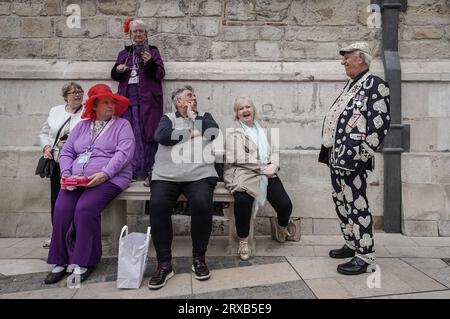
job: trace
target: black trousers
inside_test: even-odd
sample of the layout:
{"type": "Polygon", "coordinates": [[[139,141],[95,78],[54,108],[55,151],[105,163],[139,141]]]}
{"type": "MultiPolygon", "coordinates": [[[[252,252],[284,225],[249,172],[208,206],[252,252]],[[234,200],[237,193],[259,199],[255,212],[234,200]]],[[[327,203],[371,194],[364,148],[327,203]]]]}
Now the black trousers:
{"type": "MultiPolygon", "coordinates": [[[[276,212],[279,225],[284,227],[288,225],[289,218],[292,212],[292,203],[281,181],[278,177],[268,179],[267,199],[276,212]]],[[[234,205],[234,210],[237,235],[241,238],[245,238],[249,235],[251,215],[252,215],[252,207],[254,198],[245,192],[235,192],[234,195],[235,200],[234,205]]]]}
{"type": "Polygon", "coordinates": [[[59,163],[55,163],[54,169],[53,173],[50,178],[50,182],[51,190],[50,188],[51,194],[51,220],[53,226],[54,215],[54,211],[56,200],[58,196],[60,189],[60,182],[61,176],[59,163]]]}
{"type": "Polygon", "coordinates": [[[212,228],[213,198],[213,194],[217,181],[217,177],[209,177],[197,181],[189,182],[173,182],[157,180],[151,182],[150,217],[150,222],[152,237],[156,252],[158,263],[166,262],[170,262],[172,258],[171,251],[173,236],[173,232],[171,215],[178,198],[182,193],[186,196],[191,208],[191,235],[193,246],[193,257],[205,256],[212,228]]]}

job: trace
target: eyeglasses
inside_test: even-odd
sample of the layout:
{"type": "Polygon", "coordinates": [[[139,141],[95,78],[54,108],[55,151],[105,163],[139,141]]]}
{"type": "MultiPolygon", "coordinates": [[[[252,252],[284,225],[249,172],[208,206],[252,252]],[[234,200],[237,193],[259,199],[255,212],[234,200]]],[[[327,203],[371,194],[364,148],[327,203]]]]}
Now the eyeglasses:
{"type": "Polygon", "coordinates": [[[84,93],[84,91],[74,91],[76,92],[72,92],[66,93],[69,95],[83,95],[84,93]]]}

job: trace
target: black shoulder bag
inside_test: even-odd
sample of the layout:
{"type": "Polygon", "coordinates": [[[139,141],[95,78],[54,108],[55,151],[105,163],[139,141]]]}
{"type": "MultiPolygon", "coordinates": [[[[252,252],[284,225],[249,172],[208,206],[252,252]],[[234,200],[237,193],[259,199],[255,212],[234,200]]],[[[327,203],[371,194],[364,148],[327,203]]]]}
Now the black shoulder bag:
{"type": "MultiPolygon", "coordinates": [[[[38,162],[38,164],[36,168],[35,175],[39,175],[42,178],[50,178],[53,174],[54,168],[56,163],[54,159],[48,159],[43,156],[42,155],[38,162]]],[[[69,121],[71,117],[69,117],[60,128],[58,132],[57,133],[52,149],[53,150],[57,142],[58,142],[59,136],[63,128],[69,121]]],[[[75,113],[77,113],[81,107],[81,105],[76,111],[75,113]]]]}

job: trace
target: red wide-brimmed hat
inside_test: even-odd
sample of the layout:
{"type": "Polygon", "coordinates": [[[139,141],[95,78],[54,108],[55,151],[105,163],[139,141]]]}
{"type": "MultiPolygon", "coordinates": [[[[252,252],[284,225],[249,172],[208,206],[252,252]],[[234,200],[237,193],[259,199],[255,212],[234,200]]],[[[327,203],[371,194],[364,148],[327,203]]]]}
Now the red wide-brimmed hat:
{"type": "Polygon", "coordinates": [[[114,116],[121,116],[129,106],[129,99],[125,97],[118,94],[114,94],[109,86],[105,84],[96,84],[89,89],[88,94],[88,99],[85,103],[85,107],[83,113],[81,117],[84,119],[95,119],[96,116],[93,108],[95,100],[99,98],[105,97],[109,97],[113,98],[116,102],[114,116]]]}

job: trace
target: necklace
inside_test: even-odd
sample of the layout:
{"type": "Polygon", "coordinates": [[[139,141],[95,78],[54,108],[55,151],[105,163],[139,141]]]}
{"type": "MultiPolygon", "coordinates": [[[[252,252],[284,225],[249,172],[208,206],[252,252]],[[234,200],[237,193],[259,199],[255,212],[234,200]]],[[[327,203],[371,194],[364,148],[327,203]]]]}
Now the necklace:
{"type": "Polygon", "coordinates": [[[105,126],[109,121],[110,120],[106,121],[96,120],[93,127],[93,130],[95,134],[100,133],[98,132],[102,131],[105,126]]]}

